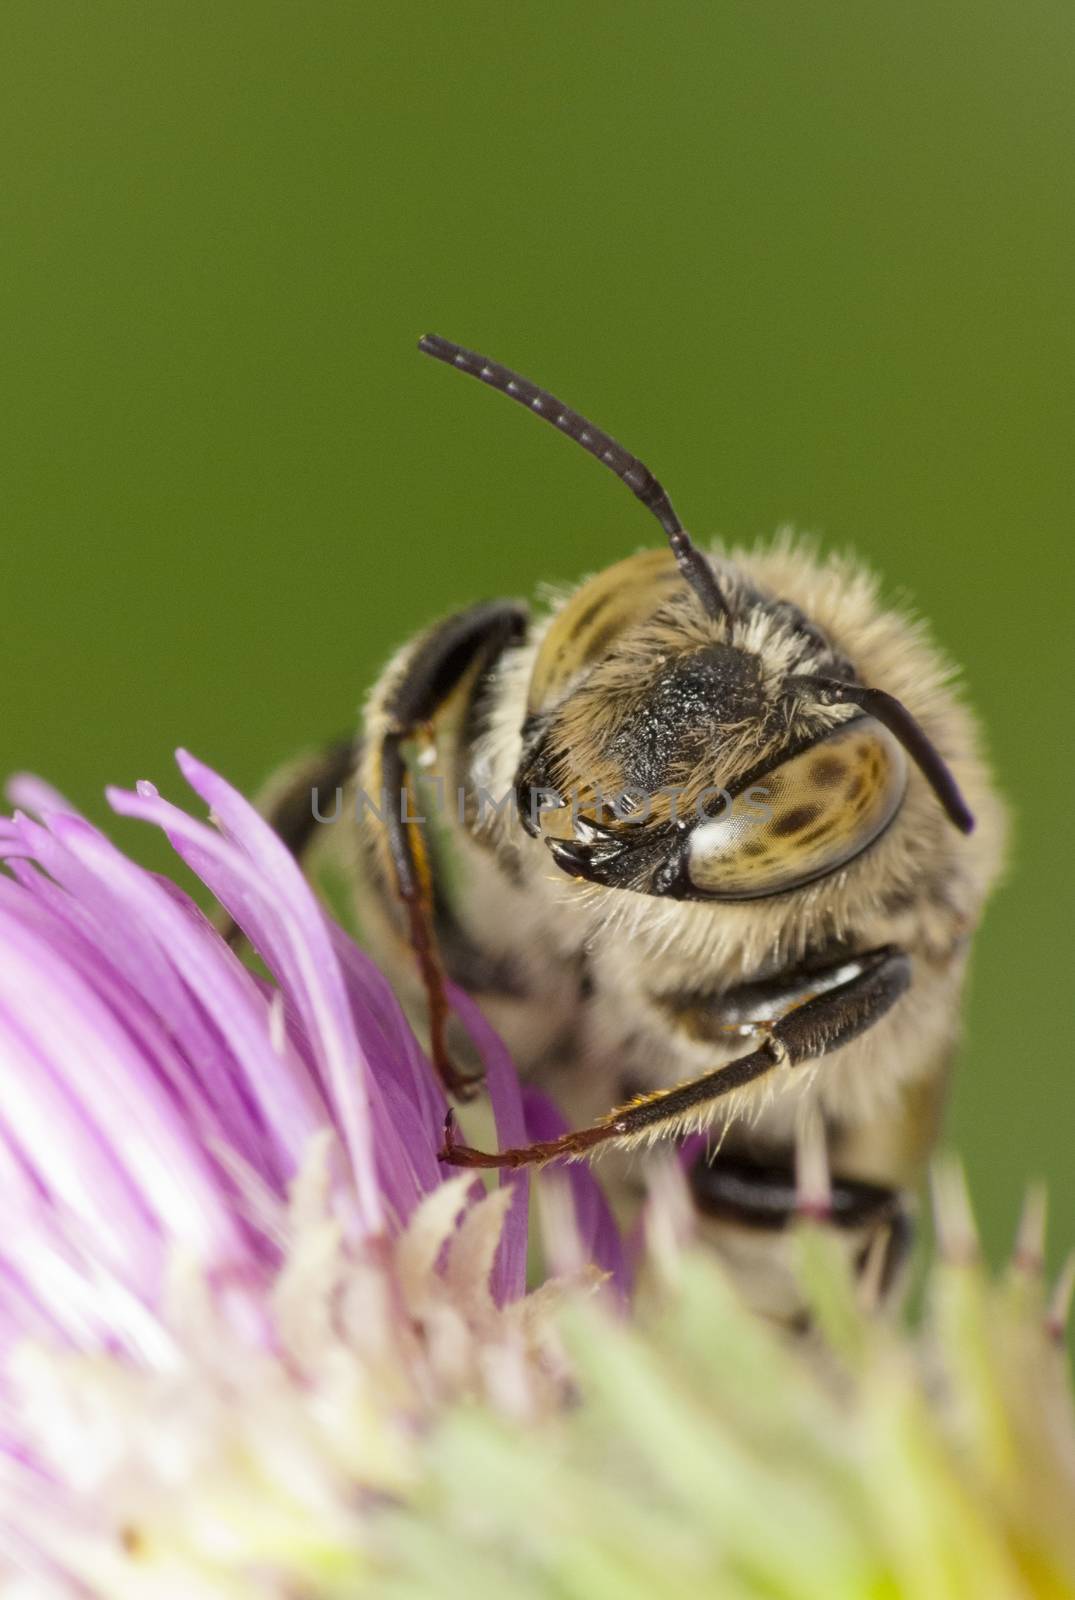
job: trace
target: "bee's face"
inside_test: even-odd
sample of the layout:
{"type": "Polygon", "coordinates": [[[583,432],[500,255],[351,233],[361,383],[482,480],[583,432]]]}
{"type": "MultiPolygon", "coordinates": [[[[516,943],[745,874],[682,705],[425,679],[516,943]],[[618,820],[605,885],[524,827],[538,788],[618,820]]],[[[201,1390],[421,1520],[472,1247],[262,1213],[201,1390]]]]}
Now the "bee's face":
{"type": "Polygon", "coordinates": [[[804,707],[786,686],[806,670],[851,670],[816,627],[784,603],[744,589],[733,625],[702,619],[681,587],[655,591],[653,580],[675,567],[648,554],[620,564],[614,589],[606,573],[583,588],[551,628],[535,668],[531,707],[531,744],[518,776],[519,797],[562,871],[597,883],[659,896],[699,900],[753,900],[788,892],[836,872],[873,845],[898,815],[908,783],[908,760],[893,734],[871,715],[804,707]],[[539,790],[546,796],[536,811],[531,797],[539,790]],[[646,594],[652,614],[639,616],[646,594]]]}

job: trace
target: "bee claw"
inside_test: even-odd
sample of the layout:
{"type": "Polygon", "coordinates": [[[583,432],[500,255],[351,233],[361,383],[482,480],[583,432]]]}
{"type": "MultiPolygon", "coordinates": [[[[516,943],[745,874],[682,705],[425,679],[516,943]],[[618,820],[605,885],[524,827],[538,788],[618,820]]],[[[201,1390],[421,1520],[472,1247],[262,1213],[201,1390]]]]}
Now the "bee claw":
{"type": "Polygon", "coordinates": [[[445,1114],[442,1132],[443,1142],[441,1147],[437,1152],[437,1160],[443,1163],[451,1163],[453,1152],[457,1147],[456,1138],[458,1125],[454,1111],[450,1106],[445,1114]]]}
{"type": "Polygon", "coordinates": [[[480,1151],[473,1147],[457,1142],[458,1126],[454,1111],[450,1107],[445,1116],[443,1128],[443,1143],[437,1154],[438,1161],[445,1164],[463,1168],[474,1168],[495,1167],[501,1165],[500,1160],[493,1154],[480,1151]]]}

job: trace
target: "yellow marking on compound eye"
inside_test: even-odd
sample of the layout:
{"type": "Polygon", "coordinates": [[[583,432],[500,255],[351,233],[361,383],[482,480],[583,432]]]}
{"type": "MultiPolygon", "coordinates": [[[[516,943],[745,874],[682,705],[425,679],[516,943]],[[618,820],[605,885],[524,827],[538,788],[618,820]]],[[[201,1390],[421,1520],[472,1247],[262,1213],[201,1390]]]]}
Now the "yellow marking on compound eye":
{"type": "Polygon", "coordinates": [[[533,671],[528,698],[528,711],[532,714],[547,710],[558,702],[579,672],[608,652],[614,639],[632,624],[643,620],[658,608],[672,584],[682,581],[670,549],[645,550],[616,564],[586,582],[556,616],[542,642],[533,671]]]}
{"type": "Polygon", "coordinates": [[[873,719],[861,717],[834,730],[827,738],[761,778],[754,787],[764,789],[771,814],[767,819],[755,809],[733,807],[694,829],[689,846],[690,882],[700,893],[728,899],[761,897],[797,887],[838,869],[868,847],[885,829],[902,803],[908,765],[902,749],[887,729],[873,719]]]}

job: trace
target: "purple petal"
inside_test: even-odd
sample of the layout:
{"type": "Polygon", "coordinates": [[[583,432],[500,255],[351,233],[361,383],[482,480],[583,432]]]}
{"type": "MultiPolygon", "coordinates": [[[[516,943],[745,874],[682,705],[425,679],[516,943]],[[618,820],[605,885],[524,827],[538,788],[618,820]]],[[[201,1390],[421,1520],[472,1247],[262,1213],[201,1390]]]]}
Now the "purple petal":
{"type": "Polygon", "coordinates": [[[365,1233],[382,1231],[383,1212],[374,1169],[370,1098],[371,1077],[355,1036],[341,976],[322,915],[295,862],[257,814],[220,779],[186,757],[183,770],[197,778],[203,796],[229,830],[225,838],[160,798],[147,784],[138,795],[109,789],[109,802],[118,813],[151,821],[166,831],[172,845],[246,931],[294,1003],[303,1022],[349,1156],[360,1230],[365,1233]],[[238,847],[237,829],[248,827],[259,849],[253,857],[238,847]],[[263,847],[263,834],[276,846],[291,870],[278,871],[277,852],[263,847]]]}
{"type": "Polygon", "coordinates": [[[431,1065],[421,1049],[390,984],[376,966],[335,923],[329,925],[359,1037],[382,1095],[391,1100],[405,1154],[415,1174],[416,1200],[443,1181],[443,1173],[435,1155],[442,1141],[447,1103],[431,1065]]]}
{"type": "Polygon", "coordinates": [[[26,773],[17,773],[10,778],[6,786],[6,793],[12,805],[42,817],[48,813],[57,812],[78,816],[79,812],[59,791],[35,775],[26,773]]]}
{"type": "Polygon", "coordinates": [[[690,1170],[700,1155],[710,1147],[712,1135],[704,1131],[689,1134],[678,1147],[677,1157],[680,1165],[685,1172],[690,1170]]]}
{"type": "MultiPolygon", "coordinates": [[[[108,791],[114,810],[154,824],[242,927],[277,981],[251,974],[188,896],[170,882],[135,866],[49,786],[23,776],[12,783],[17,801],[43,818],[0,819],[0,947],[0,1203],[20,1227],[0,1248],[0,1345],[26,1330],[127,1352],[135,1359],[166,1360],[169,1337],[156,1316],[166,1256],[177,1241],[204,1265],[210,1285],[257,1340],[268,1337],[264,1289],[277,1258],[278,1207],[315,1131],[334,1126],[343,1142],[331,1201],[362,1237],[402,1223],[446,1175],[437,1158],[448,1106],[387,979],[320,907],[294,859],[265,822],[223,779],[180,751],[181,771],[212,811],[215,828],[185,814],[144,783],[136,794],[108,791]]],[[[525,1106],[508,1052],[473,1000],[453,987],[448,997],[483,1058],[501,1148],[562,1131],[560,1113],[532,1091],[525,1106]]],[[[565,1172],[582,1247],[626,1295],[629,1275],[613,1219],[588,1167],[570,1166],[565,1172]]],[[[490,1291],[500,1306],[525,1293],[530,1177],[521,1170],[499,1175],[510,1201],[490,1274],[490,1291]]]]}
{"type": "MultiPolygon", "coordinates": [[[[505,1046],[473,1000],[455,985],[449,985],[447,992],[452,1005],[482,1055],[500,1149],[526,1144],[527,1136],[521,1091],[516,1071],[505,1046]]],[[[500,1171],[500,1184],[514,1189],[513,1199],[507,1215],[491,1278],[491,1290],[498,1305],[520,1297],[525,1291],[528,1236],[530,1181],[528,1171],[500,1171]]]]}
{"type": "Polygon", "coordinates": [[[275,890],[283,939],[279,945],[283,966],[293,974],[291,988],[316,1049],[325,1066],[336,1113],[351,1156],[360,1205],[371,1231],[379,1231],[381,1220],[380,1200],[374,1177],[369,1068],[358,1045],[340,971],[334,955],[326,920],[294,857],[256,810],[229,784],[182,749],[176,757],[185,779],[207,804],[225,836],[258,867],[275,890]]]}
{"type": "Polygon", "coordinates": [[[204,1075],[190,1068],[221,1115],[217,1135],[249,1154],[260,1148],[259,1168],[280,1185],[296,1172],[309,1135],[327,1122],[327,1112],[307,1074],[293,1062],[281,1062],[271,1045],[267,1004],[244,966],[204,919],[167,895],[153,876],[136,867],[87,822],[68,816],[53,816],[50,831],[68,853],[63,859],[53,850],[47,861],[53,876],[71,882],[71,862],[84,869],[77,878],[82,911],[97,909],[98,942],[111,944],[116,966],[141,988],[177,1037],[183,1039],[191,1063],[205,1062],[204,1075]],[[121,932],[121,939],[107,939],[99,930],[106,924],[121,932]]]}
{"type": "Polygon", "coordinates": [[[194,1143],[172,1098],[145,1067],[144,1056],[105,1003],[79,974],[66,965],[41,935],[5,909],[0,909],[0,936],[5,954],[0,966],[0,1077],[6,1129],[21,1157],[46,1189],[91,1231],[103,1255],[127,1280],[152,1279],[159,1270],[162,1236],[184,1241],[206,1262],[243,1256],[239,1233],[222,1202],[210,1168],[194,1143]]]}
{"type": "MultiPolygon", "coordinates": [[[[590,1167],[580,1162],[560,1162],[551,1164],[567,1181],[572,1197],[580,1245],[590,1260],[609,1275],[619,1299],[626,1302],[631,1290],[631,1273],[620,1234],[605,1196],[590,1167]]],[[[527,1086],[523,1091],[527,1138],[531,1141],[555,1139],[568,1130],[569,1126],[559,1109],[547,1096],[527,1086]]]]}

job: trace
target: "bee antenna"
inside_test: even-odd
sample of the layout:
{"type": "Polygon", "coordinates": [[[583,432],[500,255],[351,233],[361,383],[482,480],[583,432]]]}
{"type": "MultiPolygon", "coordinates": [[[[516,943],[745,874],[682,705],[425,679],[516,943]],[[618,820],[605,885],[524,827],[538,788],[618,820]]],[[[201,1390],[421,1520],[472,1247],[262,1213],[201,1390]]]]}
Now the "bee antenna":
{"type": "Polygon", "coordinates": [[[889,730],[908,753],[930,785],[949,818],[960,831],[970,834],[975,825],[975,821],[947,764],[914,717],[900,701],[885,691],[827,677],[797,676],[789,680],[787,687],[793,690],[812,692],[825,704],[853,704],[872,716],[889,730]]]}
{"type": "Polygon", "coordinates": [[[664,488],[646,466],[612,438],[551,394],[508,368],[436,335],[428,334],[421,338],[418,348],[426,354],[481,380],[552,424],[607,466],[656,517],[666,534],[681,573],[711,617],[733,616],[711,565],[685,531],[664,488]]]}

